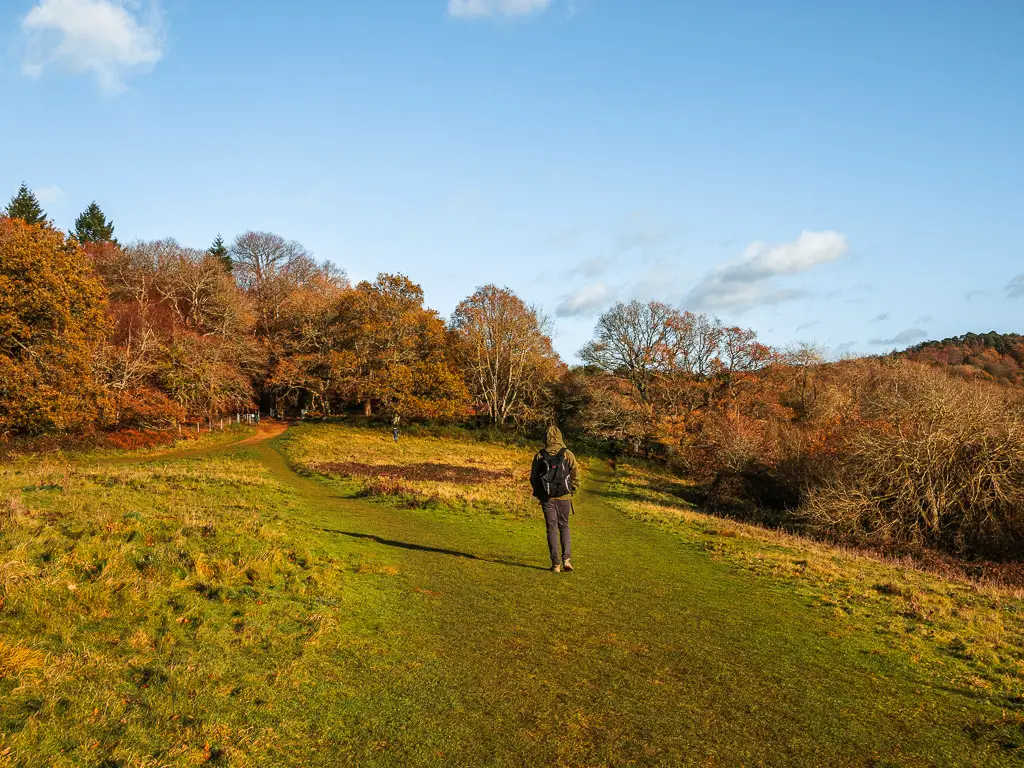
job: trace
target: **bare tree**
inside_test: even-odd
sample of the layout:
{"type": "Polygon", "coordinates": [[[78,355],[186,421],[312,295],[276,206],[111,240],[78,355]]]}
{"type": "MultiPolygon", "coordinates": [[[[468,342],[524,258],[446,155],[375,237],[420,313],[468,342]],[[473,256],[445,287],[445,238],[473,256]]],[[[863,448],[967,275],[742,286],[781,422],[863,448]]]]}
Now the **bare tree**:
{"type": "Polygon", "coordinates": [[[587,344],[579,353],[584,362],[621,376],[634,386],[642,402],[648,402],[651,384],[656,374],[669,368],[678,349],[677,338],[682,318],[678,310],[658,301],[640,302],[635,300],[627,304],[619,302],[599,317],[595,333],[595,340],[587,344]]]}
{"type": "Polygon", "coordinates": [[[526,413],[538,405],[544,388],[557,375],[558,361],[548,334],[549,322],[537,309],[528,306],[510,290],[486,284],[460,303],[452,317],[452,326],[460,341],[462,362],[471,391],[486,405],[491,422],[503,425],[509,418],[526,413]]]}
{"type": "Polygon", "coordinates": [[[257,323],[257,334],[264,338],[273,338],[281,320],[283,308],[292,292],[308,283],[332,268],[318,266],[312,257],[301,244],[271,233],[250,231],[238,236],[230,248],[234,276],[239,286],[255,300],[257,323]]]}
{"type": "Polygon", "coordinates": [[[712,374],[715,370],[715,362],[723,337],[723,329],[719,320],[703,314],[695,315],[689,312],[685,312],[673,318],[671,332],[672,367],[702,379],[712,374]]]}

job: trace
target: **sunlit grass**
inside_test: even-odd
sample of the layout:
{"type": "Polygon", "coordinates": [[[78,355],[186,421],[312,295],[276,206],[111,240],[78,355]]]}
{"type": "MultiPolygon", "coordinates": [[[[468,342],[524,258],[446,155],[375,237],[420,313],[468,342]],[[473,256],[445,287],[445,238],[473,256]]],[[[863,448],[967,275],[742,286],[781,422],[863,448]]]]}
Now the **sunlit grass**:
{"type": "MultiPolygon", "coordinates": [[[[511,487],[452,481],[453,495],[414,512],[340,498],[338,482],[295,476],[271,446],[184,460],[91,463],[27,460],[0,466],[0,766],[134,766],[733,765],[1013,765],[1024,741],[1020,715],[1019,601],[1012,595],[701,514],[686,502],[689,486],[652,467],[624,463],[616,481],[592,478],[574,519],[579,569],[571,576],[547,573],[543,524],[535,508],[525,522],[491,505],[511,487]],[[454,491],[493,494],[478,507],[454,491]],[[652,524],[633,523],[613,507],[652,524]]],[[[480,464],[451,462],[452,455],[504,457],[503,472],[527,468],[531,450],[448,439],[408,439],[408,462],[399,465],[389,436],[325,426],[297,429],[290,449],[331,451],[347,438],[355,447],[331,460],[402,468],[434,462],[475,472],[480,464]]]]}
{"type": "MultiPolygon", "coordinates": [[[[976,689],[980,694],[997,693],[1012,697],[1024,697],[1024,591],[1020,589],[978,584],[965,579],[940,575],[921,569],[909,562],[890,560],[878,555],[839,548],[801,537],[702,513],[689,501],[695,488],[654,464],[621,461],[613,483],[612,504],[633,518],[659,524],[704,550],[707,556],[783,584],[812,600],[815,606],[836,619],[836,631],[845,634],[868,632],[884,637],[891,648],[908,652],[914,662],[929,667],[931,672],[954,683],[976,689]]],[[[1024,731],[1018,739],[1024,746],[1024,731]]]]}
{"type": "Polygon", "coordinates": [[[411,506],[427,506],[484,512],[521,518],[536,514],[537,502],[532,497],[528,479],[534,451],[527,448],[484,442],[470,442],[451,438],[403,434],[398,443],[394,442],[390,430],[333,425],[297,429],[284,442],[289,458],[299,470],[348,482],[362,495],[387,498],[411,506]]]}
{"type": "Polygon", "coordinates": [[[83,468],[57,462],[23,463],[0,468],[0,765],[4,755],[32,756],[49,755],[46,765],[124,765],[284,765],[283,744],[310,730],[309,719],[296,705],[346,645],[352,647],[364,631],[345,604],[375,601],[375,588],[360,573],[360,562],[342,562],[318,550],[315,539],[286,519],[295,506],[294,496],[251,462],[223,458],[163,465],[111,465],[83,468]]]}

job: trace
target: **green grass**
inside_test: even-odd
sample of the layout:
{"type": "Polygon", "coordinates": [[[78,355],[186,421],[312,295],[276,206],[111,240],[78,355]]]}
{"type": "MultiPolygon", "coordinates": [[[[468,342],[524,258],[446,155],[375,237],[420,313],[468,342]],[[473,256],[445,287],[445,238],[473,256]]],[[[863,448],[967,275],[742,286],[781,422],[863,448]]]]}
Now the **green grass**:
{"type": "MultiPolygon", "coordinates": [[[[777,560],[804,551],[802,542],[767,539],[685,510],[659,479],[591,477],[574,521],[577,573],[559,576],[547,572],[542,523],[460,503],[411,509],[350,498],[359,488],[295,473],[273,443],[137,464],[22,462],[0,472],[0,764],[70,766],[228,765],[233,766],[890,765],[1021,765],[1020,701],[1008,685],[979,674],[996,661],[958,667],[938,650],[922,664],[923,647],[901,646],[875,619],[900,613],[900,593],[875,590],[872,617],[832,605],[842,577],[901,588],[904,569],[872,561],[872,576],[861,579],[848,554],[835,553],[835,578],[786,577],[777,560]],[[977,672],[991,687],[972,685],[963,675],[977,672]]],[[[345,433],[306,428],[288,437],[291,462],[304,441],[351,440],[345,433]]],[[[979,591],[988,600],[1010,615],[1011,597],[979,591]]],[[[832,554],[807,548],[809,564],[832,554]]]]}
{"type": "Polygon", "coordinates": [[[390,430],[333,424],[314,426],[305,425],[292,430],[281,441],[282,448],[291,463],[301,472],[335,482],[352,495],[371,498],[410,508],[429,508],[525,519],[534,513],[536,504],[532,497],[528,481],[531,462],[536,449],[502,443],[468,441],[458,430],[446,430],[439,436],[426,429],[404,429],[399,442],[395,443],[390,430]]]}
{"type": "Polygon", "coordinates": [[[654,465],[641,462],[625,462],[604,491],[611,504],[636,520],[658,524],[715,559],[792,590],[835,619],[836,631],[845,635],[867,632],[882,637],[890,649],[906,652],[915,665],[922,665],[960,687],[1016,708],[1024,696],[1024,589],[989,586],[921,569],[908,561],[900,562],[863,552],[852,551],[701,513],[687,500],[693,490],[686,481],[666,475],[654,465]]]}

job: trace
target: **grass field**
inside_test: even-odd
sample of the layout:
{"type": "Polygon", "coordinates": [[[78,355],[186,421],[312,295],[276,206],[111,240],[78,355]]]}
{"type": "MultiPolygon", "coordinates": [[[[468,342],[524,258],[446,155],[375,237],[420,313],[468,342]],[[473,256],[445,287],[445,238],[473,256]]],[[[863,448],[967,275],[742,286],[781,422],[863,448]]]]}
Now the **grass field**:
{"type": "MultiPolygon", "coordinates": [[[[965,690],[974,690],[978,696],[1004,701],[1014,710],[1024,701],[1024,589],[978,584],[962,578],[940,576],[910,564],[852,551],[701,513],[688,500],[693,490],[686,481],[669,476],[655,466],[641,462],[625,462],[609,486],[613,505],[634,519],[656,524],[706,552],[708,557],[785,587],[810,600],[815,609],[834,618],[834,633],[845,636],[868,633],[884,640],[889,652],[905,653],[915,665],[965,690]]],[[[1009,716],[1005,739],[1024,750],[1023,719],[1009,716]]]]}
{"type": "Polygon", "coordinates": [[[398,443],[394,442],[390,430],[352,427],[341,424],[298,428],[284,440],[284,450],[295,466],[302,471],[343,482],[363,496],[380,498],[405,506],[470,511],[520,518],[528,517],[536,506],[528,485],[530,466],[534,450],[502,444],[459,440],[448,437],[412,436],[404,431],[398,443]]]}
{"type": "MultiPolygon", "coordinates": [[[[542,524],[528,506],[499,506],[525,451],[495,445],[495,474],[421,491],[432,502],[413,508],[358,499],[361,483],[293,472],[320,460],[398,467],[436,463],[461,467],[446,442],[410,439],[402,456],[353,448],[381,437],[327,426],[302,428],[280,439],[137,463],[34,461],[0,467],[0,765],[105,766],[492,766],[820,766],[1023,765],[1019,641],[1021,601],[1009,592],[979,588],[697,514],[685,503],[686,489],[641,466],[629,466],[613,478],[594,467],[574,520],[576,574],[547,573],[542,524]]],[[[492,456],[474,443],[455,455],[492,456]]]]}

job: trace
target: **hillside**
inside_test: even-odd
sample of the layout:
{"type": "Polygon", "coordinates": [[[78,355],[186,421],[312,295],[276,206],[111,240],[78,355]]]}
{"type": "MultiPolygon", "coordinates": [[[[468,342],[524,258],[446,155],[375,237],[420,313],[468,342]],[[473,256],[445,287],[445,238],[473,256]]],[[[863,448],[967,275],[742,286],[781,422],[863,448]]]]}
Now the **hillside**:
{"type": "Polygon", "coordinates": [[[49,458],[0,467],[0,765],[229,766],[640,765],[1019,765],[1023,742],[1021,678],[1024,601],[1009,591],[954,581],[701,514],[688,504],[688,486],[649,464],[622,462],[615,476],[593,459],[574,520],[576,573],[549,573],[539,516],[494,506],[493,500],[514,488],[530,449],[435,437],[405,435],[396,447],[387,432],[307,424],[277,439],[132,461],[49,458]]]}
{"type": "Polygon", "coordinates": [[[907,359],[948,367],[958,374],[970,377],[976,376],[1014,384],[1024,384],[1024,336],[1017,334],[1002,334],[991,332],[982,334],[970,333],[937,341],[927,341],[909,348],[902,353],[907,359]]]}

